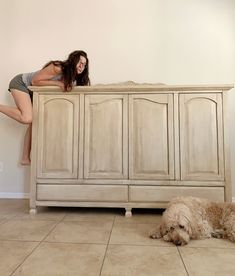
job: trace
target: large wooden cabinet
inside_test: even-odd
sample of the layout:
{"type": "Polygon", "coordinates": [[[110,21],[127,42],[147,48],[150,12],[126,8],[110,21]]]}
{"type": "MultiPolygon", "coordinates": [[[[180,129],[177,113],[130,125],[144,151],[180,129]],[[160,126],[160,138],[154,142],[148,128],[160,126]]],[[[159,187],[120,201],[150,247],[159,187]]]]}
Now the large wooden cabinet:
{"type": "Polygon", "coordinates": [[[131,215],[131,208],[154,208],[165,207],[167,202],[174,196],[185,195],[198,196],[220,201],[231,201],[230,165],[229,160],[228,123],[226,102],[227,94],[232,85],[202,86],[141,85],[130,83],[126,84],[83,87],[76,87],[72,92],[62,93],[55,87],[30,87],[34,92],[34,106],[32,152],[30,209],[32,213],[36,211],[36,206],[83,206],[106,207],[122,207],[126,209],[126,215],[131,215]]]}

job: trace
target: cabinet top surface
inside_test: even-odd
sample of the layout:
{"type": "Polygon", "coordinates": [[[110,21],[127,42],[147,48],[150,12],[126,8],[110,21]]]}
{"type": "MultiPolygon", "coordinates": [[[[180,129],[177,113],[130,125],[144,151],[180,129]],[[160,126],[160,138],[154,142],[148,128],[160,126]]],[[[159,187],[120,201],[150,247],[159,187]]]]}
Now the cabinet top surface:
{"type": "MultiPolygon", "coordinates": [[[[222,92],[227,91],[233,88],[235,86],[232,84],[224,84],[220,85],[216,84],[208,85],[176,85],[154,84],[144,84],[146,83],[140,84],[130,81],[121,83],[113,84],[100,84],[88,86],[75,86],[70,93],[88,93],[86,94],[97,92],[95,93],[108,92],[129,92],[138,93],[149,92],[149,91],[161,93],[162,92],[170,92],[174,93],[185,92],[196,92],[194,93],[203,92],[222,92]]],[[[53,86],[31,86],[28,88],[34,92],[52,92],[53,94],[62,93],[59,87],[53,86]]]]}

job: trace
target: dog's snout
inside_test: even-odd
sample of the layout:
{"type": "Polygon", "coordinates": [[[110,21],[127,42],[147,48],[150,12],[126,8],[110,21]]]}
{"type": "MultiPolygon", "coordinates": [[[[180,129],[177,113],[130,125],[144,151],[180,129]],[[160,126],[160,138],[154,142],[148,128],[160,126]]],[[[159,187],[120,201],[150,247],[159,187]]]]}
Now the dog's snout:
{"type": "Polygon", "coordinates": [[[176,240],[175,242],[174,240],[175,245],[180,246],[182,245],[182,242],[180,240],[176,240]]]}

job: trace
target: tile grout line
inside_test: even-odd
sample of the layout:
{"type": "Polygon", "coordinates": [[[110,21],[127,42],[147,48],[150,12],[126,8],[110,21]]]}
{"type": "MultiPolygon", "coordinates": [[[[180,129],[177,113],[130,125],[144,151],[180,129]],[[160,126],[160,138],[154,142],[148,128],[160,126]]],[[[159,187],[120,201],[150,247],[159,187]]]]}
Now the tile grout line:
{"type": "MultiPolygon", "coordinates": [[[[48,236],[56,227],[64,218],[66,214],[55,224],[55,225],[44,238],[40,241],[39,241],[38,245],[34,248],[32,250],[23,260],[18,266],[17,264],[17,266],[10,275],[11,276],[15,273],[18,268],[24,264],[24,263],[33,253],[42,243],[48,236]]],[[[24,242],[23,240],[22,242],[24,242]]]]}
{"type": "MultiPolygon", "coordinates": [[[[76,245],[80,244],[84,244],[91,245],[89,244],[100,245],[107,245],[106,243],[88,242],[81,242],[55,241],[47,241],[41,240],[43,241],[33,240],[28,240],[10,239],[1,239],[0,237],[0,242],[8,241],[9,242],[21,242],[30,243],[28,242],[34,243],[43,242],[53,244],[72,244],[76,245]]],[[[160,245],[144,244],[126,243],[121,243],[115,242],[117,243],[112,243],[112,245],[127,246],[127,245],[130,246],[136,247],[134,246],[143,247],[149,247],[174,248],[174,246],[166,245],[162,244],[160,245]]],[[[224,250],[235,250],[235,247],[221,247],[207,246],[209,247],[204,246],[190,247],[190,246],[186,248],[195,249],[207,249],[205,248],[224,250]]]]}
{"type": "Polygon", "coordinates": [[[104,255],[102,264],[100,270],[99,276],[101,276],[101,275],[103,268],[106,257],[107,252],[111,237],[114,225],[116,219],[116,215],[115,214],[113,221],[112,226],[109,237],[106,247],[104,255]]]}
{"type": "Polygon", "coordinates": [[[176,246],[178,252],[182,262],[185,270],[188,276],[189,276],[189,274],[185,264],[183,258],[181,254],[178,246],[176,246]]]}

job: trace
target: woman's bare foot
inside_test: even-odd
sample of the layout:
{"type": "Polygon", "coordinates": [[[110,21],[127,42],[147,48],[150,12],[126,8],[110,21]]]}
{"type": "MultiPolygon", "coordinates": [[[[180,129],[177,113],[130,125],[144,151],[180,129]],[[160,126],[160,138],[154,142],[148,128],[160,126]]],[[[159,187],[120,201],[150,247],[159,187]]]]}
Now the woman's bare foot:
{"type": "Polygon", "coordinates": [[[30,165],[31,161],[29,158],[22,158],[21,162],[20,163],[21,165],[26,166],[30,165]]]}

